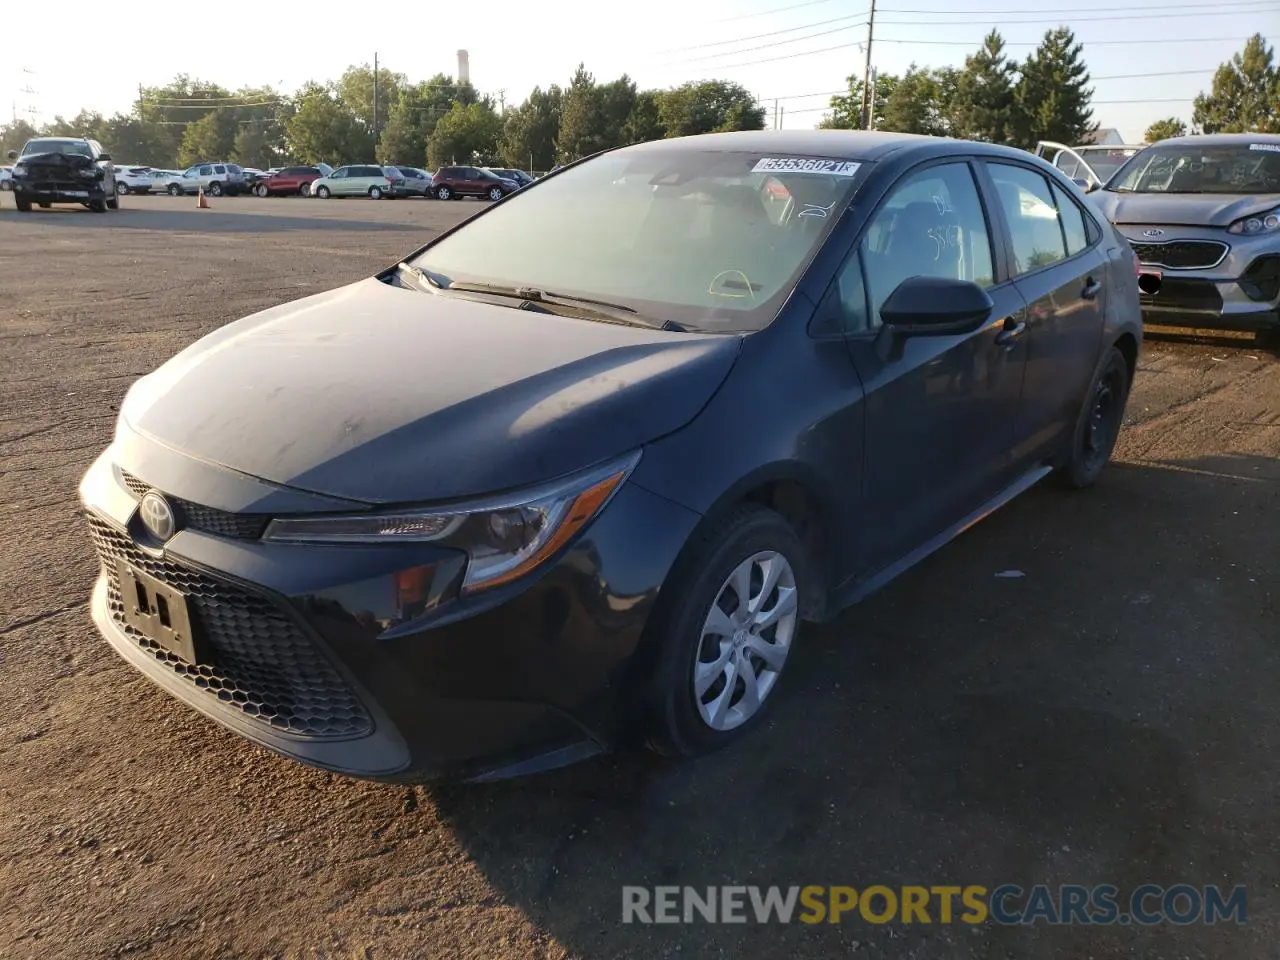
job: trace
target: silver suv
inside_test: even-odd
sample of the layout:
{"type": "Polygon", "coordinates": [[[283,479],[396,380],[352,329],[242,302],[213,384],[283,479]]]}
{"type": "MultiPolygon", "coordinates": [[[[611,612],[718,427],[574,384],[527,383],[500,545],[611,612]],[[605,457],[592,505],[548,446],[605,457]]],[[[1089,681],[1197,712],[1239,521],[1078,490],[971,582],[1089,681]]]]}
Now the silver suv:
{"type": "Polygon", "coordinates": [[[183,172],[181,179],[172,181],[167,185],[167,192],[174,196],[197,193],[201,188],[211,196],[236,195],[247,190],[246,180],[242,168],[235,164],[223,162],[206,162],[191,166],[183,172]]]}

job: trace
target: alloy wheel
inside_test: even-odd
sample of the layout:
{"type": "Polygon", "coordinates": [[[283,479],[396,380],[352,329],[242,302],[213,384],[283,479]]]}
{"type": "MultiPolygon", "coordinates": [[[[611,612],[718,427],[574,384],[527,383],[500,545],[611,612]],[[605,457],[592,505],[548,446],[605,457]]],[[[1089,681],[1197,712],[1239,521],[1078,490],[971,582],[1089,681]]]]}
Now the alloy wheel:
{"type": "Polygon", "coordinates": [[[693,670],[692,687],[699,714],[709,728],[723,732],[738,727],[755,715],[775,686],[787,658],[798,620],[798,599],[794,569],[780,552],[765,550],[745,559],[732,571],[719,590],[703,624],[693,670]]]}

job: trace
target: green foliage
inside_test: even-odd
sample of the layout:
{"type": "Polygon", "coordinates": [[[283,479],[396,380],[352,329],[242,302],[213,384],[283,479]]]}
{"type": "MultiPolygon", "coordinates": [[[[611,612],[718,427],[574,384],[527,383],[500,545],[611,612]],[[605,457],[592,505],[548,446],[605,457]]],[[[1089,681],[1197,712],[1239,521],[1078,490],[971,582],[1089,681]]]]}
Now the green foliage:
{"type": "Polygon", "coordinates": [[[950,131],[948,112],[959,72],[949,67],[938,70],[922,69],[912,64],[900,79],[888,78],[889,83],[881,84],[877,78],[879,116],[876,127],[883,130],[923,135],[946,136],[950,131]]]}
{"type": "Polygon", "coordinates": [[[372,66],[368,63],[349,67],[334,86],[337,97],[375,141],[383,125],[387,122],[390,109],[399,97],[399,91],[407,82],[407,76],[380,67],[378,73],[378,127],[374,130],[374,87],[372,66]]]}
{"type": "Polygon", "coordinates": [[[1184,122],[1176,118],[1171,117],[1156,121],[1147,128],[1144,137],[1144,142],[1153,143],[1166,139],[1187,135],[1187,128],[1184,122]]]}
{"type": "Polygon", "coordinates": [[[985,38],[979,50],[966,58],[964,68],[959,74],[949,112],[952,136],[997,143],[1012,143],[1015,136],[1015,98],[1014,83],[1017,67],[1004,55],[1004,42],[998,31],[993,29],[985,38]]]}
{"type": "Polygon", "coordinates": [[[553,84],[546,92],[536,87],[523,104],[508,111],[505,117],[500,146],[500,154],[504,164],[522,169],[528,165],[530,170],[547,171],[556,163],[556,142],[560,127],[563,95],[559,87],[553,84]]]}
{"type": "MultiPolygon", "coordinates": [[[[835,129],[858,130],[863,129],[862,115],[865,83],[859,76],[852,75],[847,78],[848,93],[833,96],[829,102],[832,113],[824,118],[819,125],[821,129],[835,129]]],[[[875,79],[874,97],[872,107],[873,129],[894,129],[884,127],[885,113],[889,100],[899,81],[896,76],[889,74],[878,74],[875,79]]]]}
{"type": "Polygon", "coordinates": [[[1015,145],[1032,150],[1038,141],[1047,140],[1069,144],[1079,143],[1085,135],[1096,129],[1090,104],[1093,91],[1089,86],[1089,73],[1082,57],[1082,47],[1068,28],[1060,27],[1045,32],[1043,40],[1022,65],[1014,91],[1013,111],[1007,128],[1015,145]]]}
{"type": "Polygon", "coordinates": [[[678,87],[657,93],[658,117],[667,137],[674,137],[740,130],[759,130],[764,128],[765,107],[756,105],[755,98],[740,84],[726,81],[707,80],[686,83],[678,87]]]}
{"type": "Polygon", "coordinates": [[[1230,61],[1219,66],[1214,76],[1211,91],[1198,96],[1194,102],[1193,123],[1206,133],[1231,132],[1280,132],[1280,73],[1274,64],[1274,52],[1261,34],[1255,34],[1246,43],[1242,51],[1234,55],[1230,61]]]}
{"type": "Polygon", "coordinates": [[[372,159],[373,139],[367,129],[329,87],[310,82],[300,93],[295,113],[287,123],[287,132],[291,157],[294,161],[306,163],[326,162],[335,165],[372,159]]]}
{"type": "Polygon", "coordinates": [[[465,105],[474,103],[480,98],[472,85],[456,85],[451,77],[441,73],[423,82],[413,85],[401,84],[396,101],[389,107],[378,145],[378,159],[384,163],[402,163],[413,166],[420,166],[427,162],[427,144],[440,118],[447,114],[455,101],[465,105]]]}
{"type": "MultiPolygon", "coordinates": [[[[17,120],[8,124],[0,125],[0,158],[6,158],[9,150],[20,150],[27,141],[37,136],[39,132],[34,126],[24,120],[17,120]]],[[[0,159],[0,163],[8,163],[7,159],[0,159]]]]}
{"type": "Polygon", "coordinates": [[[489,100],[483,100],[465,105],[458,101],[436,124],[427,149],[427,163],[434,170],[446,164],[469,164],[488,165],[497,162],[497,145],[503,129],[503,122],[489,100]]]}

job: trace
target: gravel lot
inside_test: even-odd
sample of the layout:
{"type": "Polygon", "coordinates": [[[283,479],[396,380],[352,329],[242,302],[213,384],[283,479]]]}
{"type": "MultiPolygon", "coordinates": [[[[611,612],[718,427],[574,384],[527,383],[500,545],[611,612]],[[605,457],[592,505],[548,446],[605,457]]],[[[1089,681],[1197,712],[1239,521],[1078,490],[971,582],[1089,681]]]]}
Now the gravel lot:
{"type": "Polygon", "coordinates": [[[878,957],[893,958],[1274,957],[1280,877],[1280,654],[1275,566],[1280,482],[1280,359],[1246,340],[1169,339],[1148,342],[1116,463],[1088,494],[1034,490],[829,627],[806,633],[770,725],[734,750],[679,768],[646,756],[613,757],[518,783],[407,789],[342,780],[267,754],[195,715],[124,665],[90,627],[86,601],[96,568],[73,498],[78,476],[107,441],[126,386],[199,336],[249,312],[363,277],[480,206],[476,203],[221,199],[199,212],[193,198],[125,198],[121,212],[95,216],[77,207],[16,214],[10,194],[0,194],[0,507],[6,517],[0,572],[0,957],[211,957],[878,957]],[[622,884],[1114,883],[1124,890],[1143,882],[1248,885],[1247,926],[1056,928],[837,925],[624,927],[619,921],[622,884]]]}

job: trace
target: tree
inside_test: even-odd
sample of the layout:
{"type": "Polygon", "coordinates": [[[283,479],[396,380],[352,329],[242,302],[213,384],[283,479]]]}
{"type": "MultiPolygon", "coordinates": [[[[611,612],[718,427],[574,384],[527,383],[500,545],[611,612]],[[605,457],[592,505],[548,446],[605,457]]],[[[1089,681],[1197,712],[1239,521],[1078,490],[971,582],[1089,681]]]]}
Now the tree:
{"type": "Polygon", "coordinates": [[[326,162],[336,166],[347,162],[368,161],[373,153],[373,140],[368,131],[329,87],[313,82],[304,87],[298,99],[296,111],[286,124],[289,152],[293,159],[305,163],[326,162]]]}
{"type": "Polygon", "coordinates": [[[503,122],[488,99],[470,104],[455,103],[447,114],[439,120],[428,143],[427,156],[428,165],[434,169],[444,165],[459,163],[486,165],[496,161],[498,154],[498,143],[503,131],[503,122]]]}
{"type": "Polygon", "coordinates": [[[1068,28],[1060,27],[1046,32],[1040,44],[1024,62],[1014,92],[1015,107],[1010,131],[1014,144],[1031,150],[1039,140],[1048,140],[1070,144],[1080,142],[1085,135],[1095,130],[1090,103],[1093,91],[1089,86],[1089,72],[1082,58],[1082,47],[1068,28]]]}
{"type": "Polygon", "coordinates": [[[375,141],[383,126],[388,121],[390,108],[398,99],[400,88],[408,82],[405,74],[379,68],[377,80],[378,104],[378,117],[377,130],[374,129],[374,93],[373,70],[368,63],[348,67],[336,84],[336,92],[347,108],[372,136],[375,141]]]}
{"type": "Polygon", "coordinates": [[[279,145],[279,138],[274,123],[245,121],[241,123],[233,142],[230,158],[240,165],[262,169],[266,169],[274,165],[283,158],[279,145]]]}
{"type": "Polygon", "coordinates": [[[1153,143],[1169,138],[1185,136],[1187,132],[1186,123],[1176,118],[1170,117],[1153,122],[1147,129],[1144,138],[1144,142],[1153,143]]]}
{"type": "Polygon", "coordinates": [[[624,145],[631,142],[628,135],[628,122],[634,111],[638,96],[635,82],[625,74],[616,80],[602,85],[598,89],[602,121],[602,149],[624,145]]]}
{"type": "Polygon", "coordinates": [[[1201,94],[1195,98],[1192,122],[1206,133],[1230,132],[1280,132],[1280,75],[1274,63],[1274,53],[1261,34],[1255,34],[1246,43],[1242,52],[1235,54],[1229,62],[1220,65],[1215,73],[1210,92],[1201,94]]]}
{"type": "Polygon", "coordinates": [[[666,137],[666,130],[661,121],[660,106],[661,91],[645,90],[637,93],[631,114],[627,119],[624,130],[625,142],[636,143],[659,139],[666,137]]]}
{"type": "Polygon", "coordinates": [[[605,147],[607,140],[606,122],[603,99],[592,74],[580,63],[563,95],[560,127],[557,139],[557,152],[561,162],[569,162],[594,153],[605,147]]]}
{"type": "Polygon", "coordinates": [[[0,125],[0,156],[7,156],[8,150],[20,150],[25,143],[38,135],[37,129],[25,120],[17,120],[8,124],[0,125]]]}
{"type": "MultiPolygon", "coordinates": [[[[823,129],[863,129],[862,117],[864,90],[864,81],[856,75],[847,76],[848,93],[832,96],[829,102],[832,113],[824,117],[818,126],[823,129]]],[[[877,74],[872,107],[873,127],[882,128],[888,102],[899,81],[896,76],[889,74],[877,74]]]]}
{"type": "Polygon", "coordinates": [[[200,162],[227,158],[231,156],[240,127],[234,108],[219,108],[205,114],[198,120],[186,125],[178,156],[180,166],[187,166],[200,162]]]}
{"type": "Polygon", "coordinates": [[[41,129],[41,135],[57,137],[89,137],[100,141],[104,139],[104,133],[106,129],[106,122],[101,114],[93,111],[82,110],[69,120],[59,115],[41,129]]]}
{"type": "Polygon", "coordinates": [[[557,85],[552,85],[546,92],[536,87],[523,104],[510,110],[505,116],[500,151],[504,164],[523,169],[527,163],[532,171],[547,171],[556,163],[556,139],[561,125],[562,92],[557,85]]]}
{"type": "Polygon", "coordinates": [[[913,63],[902,77],[887,86],[888,94],[877,98],[883,100],[876,128],[888,131],[944,137],[949,131],[948,112],[951,107],[946,73],[919,68],[913,63]]]}
{"type": "Polygon", "coordinates": [[[675,137],[738,130],[760,130],[764,128],[765,108],[757,105],[755,99],[745,87],[733,82],[714,80],[687,83],[657,94],[659,119],[667,137],[675,137]]]}
{"type": "Polygon", "coordinates": [[[957,78],[954,96],[950,111],[951,136],[990,142],[1004,143],[1012,140],[1014,115],[1014,92],[1013,83],[1016,67],[1004,55],[1004,42],[998,31],[993,29],[985,38],[979,50],[966,58],[964,67],[957,78]]]}
{"type": "Polygon", "coordinates": [[[440,73],[421,83],[401,86],[397,98],[388,111],[378,145],[378,158],[385,163],[400,163],[419,165],[426,162],[427,144],[439,119],[449,112],[455,102],[467,105],[478,101],[478,94],[470,83],[457,85],[450,76],[440,73]]]}

